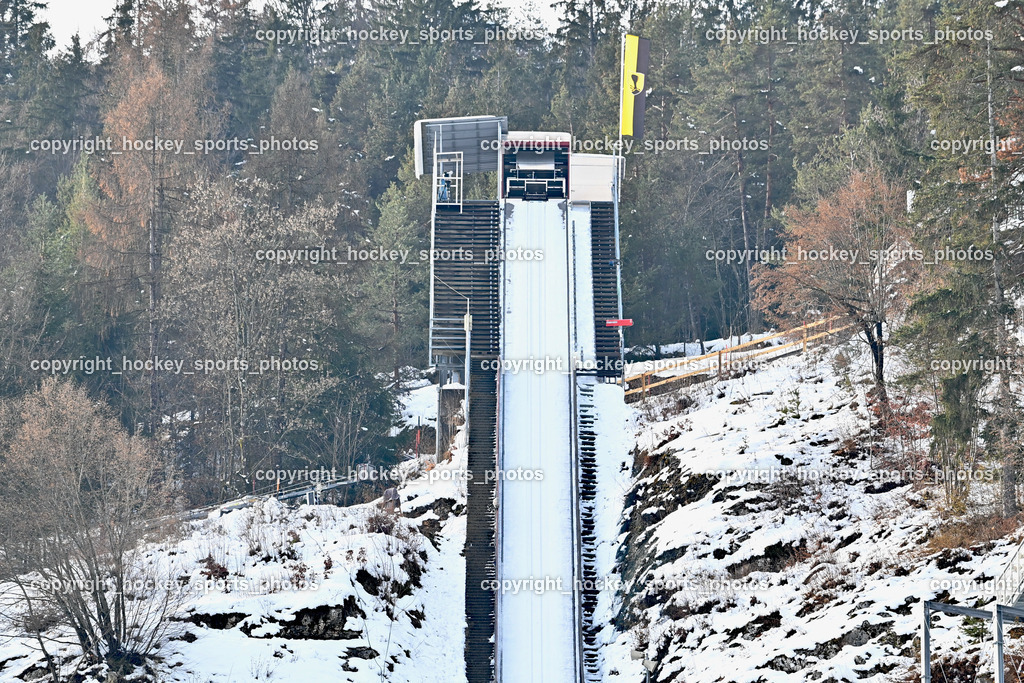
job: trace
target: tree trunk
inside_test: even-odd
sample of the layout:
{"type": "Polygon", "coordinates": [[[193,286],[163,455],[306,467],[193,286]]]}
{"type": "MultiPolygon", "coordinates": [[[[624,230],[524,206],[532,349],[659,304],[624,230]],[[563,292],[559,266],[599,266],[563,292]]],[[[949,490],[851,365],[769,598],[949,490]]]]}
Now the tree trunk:
{"type": "MultiPolygon", "coordinates": [[[[1019,510],[1016,498],[1017,465],[1016,461],[1017,447],[1014,435],[1016,431],[1012,426],[1015,420],[1014,409],[1016,404],[1010,383],[1010,374],[1004,370],[1000,372],[997,408],[995,416],[997,427],[999,455],[1002,461],[1001,488],[1001,503],[1003,517],[1013,517],[1019,510]]],[[[997,317],[996,324],[996,343],[997,355],[1006,360],[1016,357],[1011,352],[1012,341],[1003,310],[1005,303],[1005,295],[1002,283],[1002,270],[1001,255],[997,252],[992,268],[994,303],[997,317]]]]}
{"type": "Polygon", "coordinates": [[[687,305],[689,321],[689,330],[691,339],[696,337],[698,333],[698,329],[694,313],[691,293],[690,295],[691,288],[687,285],[687,305]]]}
{"type": "Polygon", "coordinates": [[[396,389],[400,388],[398,384],[400,379],[399,337],[400,323],[400,306],[398,292],[397,271],[396,272],[392,286],[392,348],[393,378],[396,385],[396,389]]]}
{"type": "Polygon", "coordinates": [[[763,218],[761,228],[760,243],[767,245],[767,239],[766,230],[773,206],[772,197],[773,190],[772,175],[772,146],[774,141],[775,119],[773,93],[773,80],[774,53],[769,43],[766,78],[767,82],[766,89],[766,109],[768,118],[767,143],[768,147],[765,162],[765,201],[763,218]]]}
{"type": "MultiPolygon", "coordinates": [[[[161,246],[160,242],[162,234],[160,223],[164,204],[163,170],[155,151],[151,154],[151,167],[157,179],[151,184],[150,197],[150,213],[148,237],[148,327],[149,355],[151,361],[155,360],[159,350],[159,322],[157,316],[160,294],[161,246]]],[[[155,369],[150,371],[149,384],[149,433],[155,437],[160,424],[159,378],[155,369]]]]}
{"type": "Polygon", "coordinates": [[[883,325],[881,321],[861,323],[863,330],[871,351],[873,363],[873,378],[879,404],[883,411],[888,411],[888,400],[884,374],[884,352],[883,325]]]}
{"type": "MultiPolygon", "coordinates": [[[[751,230],[746,199],[747,191],[747,185],[745,177],[745,166],[742,151],[738,150],[736,154],[735,168],[736,167],[739,191],[739,203],[743,242],[743,247],[748,257],[744,259],[743,269],[744,289],[746,298],[745,307],[748,323],[748,329],[752,332],[759,331],[760,324],[759,320],[760,316],[755,312],[750,304],[751,297],[750,286],[751,278],[749,253],[756,245],[751,244],[751,230]]],[[[737,140],[740,136],[739,117],[735,102],[732,107],[734,131],[737,140]]]]}

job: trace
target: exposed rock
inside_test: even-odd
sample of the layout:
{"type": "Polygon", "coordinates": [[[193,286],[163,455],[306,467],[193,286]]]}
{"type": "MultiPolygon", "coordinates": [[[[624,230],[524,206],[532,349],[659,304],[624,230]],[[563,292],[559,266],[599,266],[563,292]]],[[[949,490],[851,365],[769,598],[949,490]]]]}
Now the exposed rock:
{"type": "Polygon", "coordinates": [[[232,629],[249,615],[242,613],[231,613],[211,614],[193,613],[185,620],[195,625],[202,626],[217,630],[225,630],[232,629]]]}
{"type": "Polygon", "coordinates": [[[251,635],[258,625],[248,625],[241,627],[247,636],[265,638],[282,638],[306,640],[350,640],[362,638],[362,629],[345,629],[348,619],[355,617],[365,619],[366,613],[356,604],[355,597],[349,595],[342,605],[323,606],[298,610],[290,621],[279,621],[273,618],[266,619],[268,623],[280,624],[280,628],[276,633],[257,636],[251,635]]]}

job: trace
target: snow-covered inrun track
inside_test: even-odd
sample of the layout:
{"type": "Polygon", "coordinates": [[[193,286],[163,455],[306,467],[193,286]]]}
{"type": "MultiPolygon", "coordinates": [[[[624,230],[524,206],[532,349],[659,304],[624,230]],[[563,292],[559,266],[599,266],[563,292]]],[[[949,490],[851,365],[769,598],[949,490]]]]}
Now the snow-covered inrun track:
{"type": "Polygon", "coordinates": [[[497,596],[498,678],[502,683],[576,681],[578,668],[578,621],[574,587],[576,576],[576,481],[573,433],[574,405],[570,328],[570,255],[565,202],[508,200],[505,204],[504,239],[506,251],[529,250],[544,252],[541,260],[507,260],[504,266],[502,359],[536,361],[536,371],[502,371],[499,382],[499,470],[506,480],[498,482],[498,578],[503,588],[497,596]]]}

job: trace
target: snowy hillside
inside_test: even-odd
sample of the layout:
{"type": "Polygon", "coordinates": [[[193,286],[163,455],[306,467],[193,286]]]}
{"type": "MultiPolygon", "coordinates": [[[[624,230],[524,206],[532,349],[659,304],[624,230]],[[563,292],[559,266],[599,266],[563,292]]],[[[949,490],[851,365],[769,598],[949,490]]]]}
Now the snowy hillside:
{"type": "MultiPolygon", "coordinates": [[[[402,465],[410,483],[403,488],[402,514],[393,513],[379,502],[343,508],[327,505],[290,508],[273,499],[260,501],[250,508],[212,514],[210,519],[189,523],[182,537],[171,537],[140,550],[140,566],[150,569],[146,575],[174,577],[181,588],[171,591],[175,615],[159,652],[160,663],[153,672],[162,681],[414,681],[449,681],[462,675],[462,551],[466,518],[451,514],[465,503],[458,482],[459,463],[457,459],[424,473],[422,461],[402,465]]],[[[7,640],[0,648],[0,682],[30,680],[45,670],[31,639],[7,640]]],[[[66,674],[79,664],[73,645],[49,646],[61,659],[66,674]]],[[[67,634],[49,630],[45,637],[67,640],[67,634]]],[[[104,680],[102,669],[90,670],[93,679],[104,680]]]]}
{"type": "MultiPolygon", "coordinates": [[[[865,397],[870,384],[859,372],[859,350],[853,343],[842,349],[790,357],[744,377],[695,386],[637,405],[638,436],[632,462],[635,483],[627,495],[615,577],[623,591],[607,614],[606,680],[642,681],[642,662],[630,656],[635,648],[653,663],[652,681],[720,682],[908,680],[919,667],[920,599],[937,599],[974,606],[988,600],[985,583],[999,575],[1016,546],[998,530],[943,523],[938,511],[939,486],[914,483],[888,443],[871,435],[865,397]],[[960,549],[962,537],[980,539],[960,549]]],[[[933,653],[970,658],[992,643],[984,629],[964,627],[962,618],[942,616],[933,621],[933,653]]],[[[1011,652],[1022,630],[1013,630],[1007,642],[1011,652]]]]}
{"type": "MultiPolygon", "coordinates": [[[[936,598],[973,606],[983,604],[986,584],[999,574],[1016,545],[1004,530],[969,528],[941,519],[938,486],[896,480],[901,464],[886,441],[871,432],[858,349],[852,345],[791,356],[743,376],[700,384],[627,406],[617,385],[598,385],[595,400],[602,414],[597,436],[600,455],[597,574],[606,578],[596,616],[602,625],[604,681],[643,681],[643,660],[652,663],[651,681],[740,683],[799,681],[915,680],[921,600],[936,598]],[[965,535],[983,539],[957,547],[965,535]]],[[[459,431],[449,460],[434,466],[428,457],[403,463],[399,513],[380,502],[343,508],[327,505],[290,508],[272,499],[189,523],[183,531],[140,549],[141,564],[155,576],[174,576],[181,588],[154,674],[167,681],[407,681],[421,683],[464,680],[465,434],[459,431]]],[[[951,616],[935,620],[935,653],[969,658],[984,651],[989,633],[951,616]]],[[[8,639],[0,649],[0,682],[30,680],[44,670],[33,639],[8,639]]],[[[412,425],[435,421],[428,398],[437,388],[417,382],[405,397],[405,421],[412,425]]],[[[78,664],[70,643],[53,647],[67,673],[78,664]]],[[[1010,653],[1023,631],[1009,629],[1010,653]]],[[[45,637],[69,640],[52,628],[45,637]]]]}

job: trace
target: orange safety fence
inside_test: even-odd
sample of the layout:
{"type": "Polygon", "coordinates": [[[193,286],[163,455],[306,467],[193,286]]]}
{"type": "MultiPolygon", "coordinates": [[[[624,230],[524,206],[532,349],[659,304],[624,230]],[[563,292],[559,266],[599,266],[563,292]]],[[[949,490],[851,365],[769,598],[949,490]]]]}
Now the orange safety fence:
{"type": "Polygon", "coordinates": [[[836,316],[746,342],[696,357],[686,357],[662,367],[625,378],[625,383],[629,385],[638,380],[642,383],[637,387],[630,388],[625,391],[626,396],[643,393],[645,398],[648,390],[710,371],[715,371],[720,375],[723,365],[723,353],[728,364],[731,355],[737,351],[775,339],[803,333],[802,338],[782,345],[774,346],[756,352],[744,354],[742,358],[747,359],[791,348],[800,345],[804,351],[808,342],[843,331],[853,326],[852,323],[835,329],[832,324],[840,318],[836,316]],[[713,365],[705,366],[683,374],[651,381],[658,375],[673,369],[709,359],[717,359],[717,368],[713,365]],[[809,330],[826,324],[830,325],[828,330],[811,335],[807,334],[809,330]]]}

